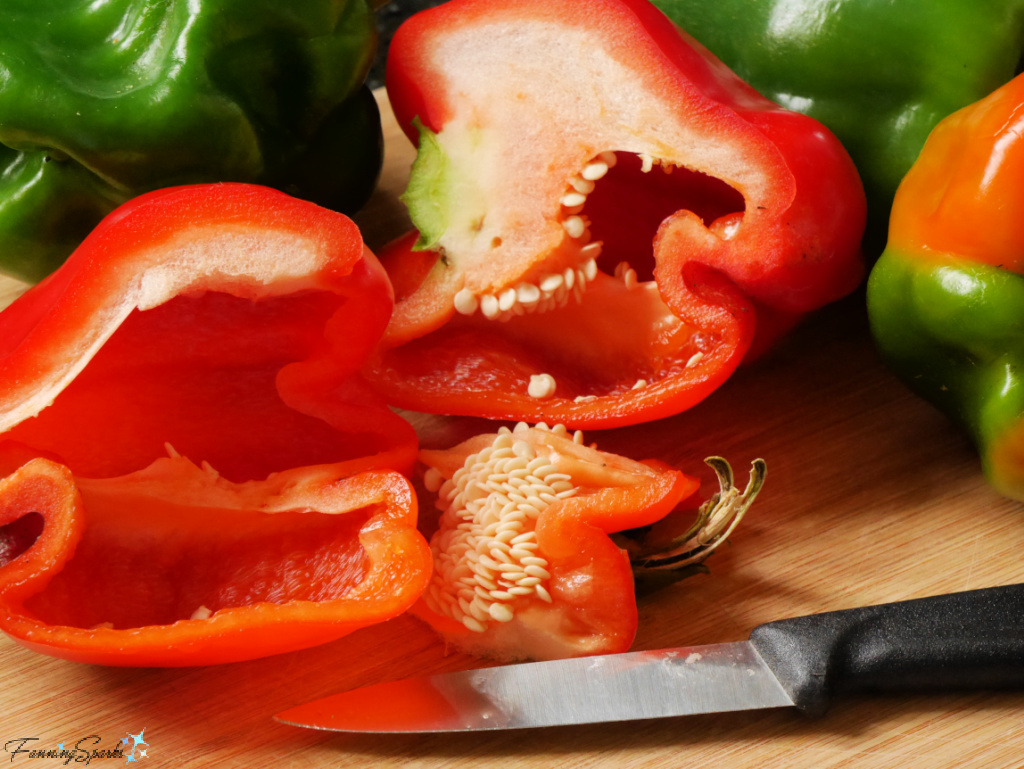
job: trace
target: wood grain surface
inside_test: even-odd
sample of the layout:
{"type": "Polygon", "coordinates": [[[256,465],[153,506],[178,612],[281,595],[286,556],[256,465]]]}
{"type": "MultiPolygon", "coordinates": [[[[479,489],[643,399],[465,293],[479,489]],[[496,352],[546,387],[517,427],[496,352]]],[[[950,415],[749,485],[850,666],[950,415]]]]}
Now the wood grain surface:
{"type": "MultiPolygon", "coordinates": [[[[712,397],[689,412],[649,425],[587,434],[603,448],[638,457],[658,457],[714,482],[702,459],[714,453],[727,457],[743,478],[750,461],[760,455],[768,462],[768,479],[761,497],[728,545],[709,560],[710,572],[641,598],[636,650],[745,639],[754,626],[771,619],[1024,581],[1024,505],[997,497],[984,483],[973,448],[939,413],[907,392],[879,363],[867,332],[862,293],[822,311],[796,331],[772,356],[742,370],[712,397]]],[[[831,767],[1024,767],[1024,693],[980,693],[852,699],[838,702],[826,716],[814,721],[784,710],[565,728],[436,736],[348,736],[300,729],[275,723],[270,716],[295,704],[357,686],[421,674],[479,666],[480,661],[452,652],[412,617],[403,617],[318,648],[248,663],[182,670],[102,668],[42,657],[0,637],[0,745],[28,736],[42,749],[97,734],[105,747],[142,728],[149,747],[142,767],[507,767],[528,768],[717,766],[730,768],[831,767]]],[[[407,221],[399,200],[413,152],[384,106],[387,158],[380,190],[358,219],[371,248],[402,232],[407,221]]],[[[440,445],[480,428],[481,422],[410,415],[427,445],[440,445]]],[[[0,763],[42,768],[61,762],[0,753],[0,763]]],[[[9,280],[0,287],[1,301],[9,301],[21,288],[9,280]]],[[[120,763],[97,759],[92,766],[120,763]]]]}

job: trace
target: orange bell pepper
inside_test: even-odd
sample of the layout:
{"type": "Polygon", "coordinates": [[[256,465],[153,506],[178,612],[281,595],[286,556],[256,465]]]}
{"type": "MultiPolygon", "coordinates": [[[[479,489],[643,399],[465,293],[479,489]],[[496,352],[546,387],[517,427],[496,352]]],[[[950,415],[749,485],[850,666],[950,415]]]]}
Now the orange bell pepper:
{"type": "Polygon", "coordinates": [[[1024,219],[1019,214],[1024,198],[1024,75],[1019,75],[984,98],[948,116],[935,127],[896,194],[886,249],[872,270],[867,289],[868,310],[874,341],[887,364],[908,386],[958,423],[974,439],[987,480],[1001,494],[1024,501],[1024,276],[1024,219]]]}

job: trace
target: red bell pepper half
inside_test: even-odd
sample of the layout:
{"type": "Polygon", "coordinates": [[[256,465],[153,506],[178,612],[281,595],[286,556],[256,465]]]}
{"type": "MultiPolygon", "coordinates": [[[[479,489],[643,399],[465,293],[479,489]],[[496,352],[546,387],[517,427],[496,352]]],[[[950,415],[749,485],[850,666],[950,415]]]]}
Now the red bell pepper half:
{"type": "Polygon", "coordinates": [[[840,143],[821,124],[765,100],[645,0],[453,0],[414,16],[400,28],[389,49],[387,88],[397,119],[420,150],[404,198],[417,231],[380,255],[396,287],[396,312],[369,374],[393,404],[420,411],[610,427],[651,420],[685,410],[719,387],[751,349],[764,350],[803,315],[852,291],[863,276],[860,245],[865,216],[864,194],[856,169],[840,143]]]}
{"type": "Polygon", "coordinates": [[[638,462],[584,445],[582,432],[521,423],[513,430],[503,427],[495,434],[478,435],[450,449],[421,451],[426,489],[437,492],[437,507],[443,512],[430,542],[435,566],[429,587],[412,610],[460,650],[500,660],[559,658],[626,651],[633,642],[638,620],[633,575],[667,571],[684,577],[728,536],[758,493],[765,471],[759,459],[749,488],[741,494],[733,487],[728,469],[720,492],[705,503],[692,526],[677,537],[676,525],[699,487],[697,479],[657,461],[638,462]]]}
{"type": "Polygon", "coordinates": [[[0,312],[0,472],[11,475],[0,487],[0,628],[31,648],[75,660],[121,665],[182,665],[234,661],[309,646],[399,614],[417,598],[430,574],[429,550],[416,529],[416,499],[402,474],[415,460],[416,436],[410,425],[387,408],[357,373],[389,319],[393,296],[385,274],[348,218],[263,187],[229,184],[177,188],[155,192],[127,203],[102,222],[62,268],[0,312]]]}

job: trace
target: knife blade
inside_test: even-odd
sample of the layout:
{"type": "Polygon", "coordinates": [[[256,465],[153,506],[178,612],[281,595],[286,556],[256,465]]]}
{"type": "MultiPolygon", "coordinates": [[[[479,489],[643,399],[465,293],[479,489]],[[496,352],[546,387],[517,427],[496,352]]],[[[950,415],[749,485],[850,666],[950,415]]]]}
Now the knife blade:
{"type": "Polygon", "coordinates": [[[811,715],[822,715],[835,695],[850,692],[907,692],[1018,688],[1024,686],[1024,585],[1017,584],[777,620],[756,627],[747,641],[489,667],[389,682],[337,694],[289,709],[275,716],[277,721],[296,726],[344,732],[413,733],[509,729],[620,721],[791,706],[811,715]]]}

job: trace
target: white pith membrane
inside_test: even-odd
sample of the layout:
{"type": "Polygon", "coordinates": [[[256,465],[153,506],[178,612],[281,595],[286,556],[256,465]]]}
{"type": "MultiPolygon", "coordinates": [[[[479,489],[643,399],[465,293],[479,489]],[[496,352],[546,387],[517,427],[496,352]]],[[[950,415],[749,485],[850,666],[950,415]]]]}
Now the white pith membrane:
{"type": "MultiPolygon", "coordinates": [[[[594,190],[596,181],[604,177],[617,161],[615,152],[605,151],[593,158],[569,182],[560,200],[560,223],[577,253],[575,264],[556,271],[542,270],[534,278],[522,280],[497,292],[477,293],[468,288],[461,289],[454,297],[454,309],[462,315],[471,315],[478,311],[488,320],[505,321],[526,313],[544,313],[563,307],[570,301],[581,302],[588,283],[594,280],[598,273],[597,259],[601,255],[602,242],[591,242],[590,221],[582,214],[588,195],[594,190]]],[[[633,271],[631,283],[636,284],[636,275],[633,271]]]]}
{"type": "MultiPolygon", "coordinates": [[[[559,455],[535,435],[539,430],[567,438],[568,430],[560,424],[550,428],[542,423],[533,428],[521,422],[512,430],[502,426],[491,445],[469,456],[449,480],[433,467],[423,477],[428,489],[438,492],[436,505],[443,511],[438,530],[431,540],[435,571],[423,600],[432,611],[462,623],[468,630],[483,633],[493,621],[503,623],[513,621],[517,604],[533,598],[549,603],[552,599],[545,585],[550,576],[546,559],[539,553],[535,530],[537,519],[550,506],[579,492],[571,474],[558,469],[559,455]]],[[[583,444],[583,434],[578,430],[571,436],[574,443],[583,444]]]]}

